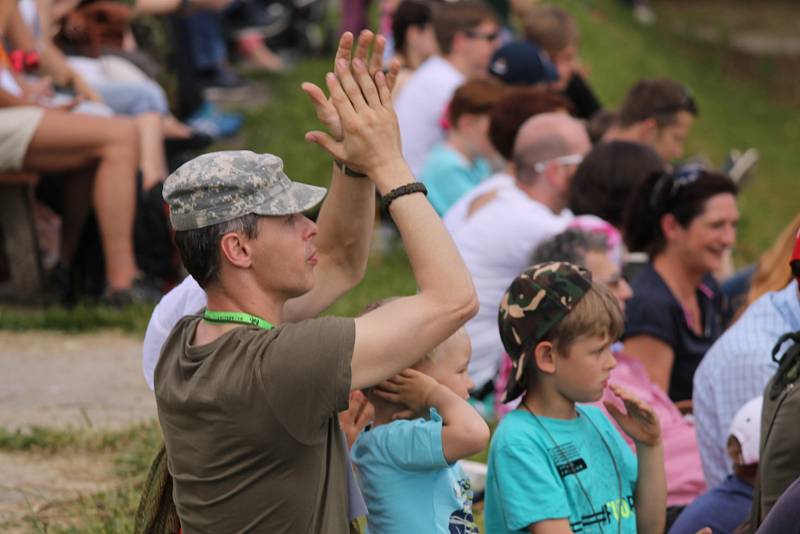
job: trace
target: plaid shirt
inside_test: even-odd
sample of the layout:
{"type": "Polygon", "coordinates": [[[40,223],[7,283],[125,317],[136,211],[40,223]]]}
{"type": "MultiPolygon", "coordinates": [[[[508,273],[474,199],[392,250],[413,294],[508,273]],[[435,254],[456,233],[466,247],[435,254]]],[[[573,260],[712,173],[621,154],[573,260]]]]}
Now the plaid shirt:
{"type": "Polygon", "coordinates": [[[762,395],[765,386],[779,366],[771,358],[771,352],[777,340],[782,334],[800,330],[800,304],[797,293],[797,282],[794,281],[782,290],[765,294],[751,305],[737,322],[726,331],[707,352],[694,376],[693,411],[696,422],[696,432],[704,473],[708,487],[713,487],[723,480],[732,470],[726,451],[726,444],[732,419],[738,410],[750,399],[762,395]]]}

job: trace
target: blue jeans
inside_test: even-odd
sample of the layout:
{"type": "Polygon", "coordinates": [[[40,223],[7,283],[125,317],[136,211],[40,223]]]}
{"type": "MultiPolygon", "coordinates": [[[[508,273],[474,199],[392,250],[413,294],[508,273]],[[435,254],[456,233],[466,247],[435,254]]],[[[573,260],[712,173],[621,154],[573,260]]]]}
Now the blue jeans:
{"type": "Polygon", "coordinates": [[[201,71],[214,70],[221,66],[227,60],[227,53],[221,20],[219,14],[211,11],[201,11],[184,17],[189,45],[189,52],[194,68],[201,71]]]}

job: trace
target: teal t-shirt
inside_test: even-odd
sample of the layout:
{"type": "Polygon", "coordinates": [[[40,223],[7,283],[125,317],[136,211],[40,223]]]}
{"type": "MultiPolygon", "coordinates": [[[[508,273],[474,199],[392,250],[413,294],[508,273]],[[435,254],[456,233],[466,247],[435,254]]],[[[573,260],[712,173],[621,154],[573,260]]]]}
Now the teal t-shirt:
{"type": "Polygon", "coordinates": [[[539,417],[540,425],[527,410],[518,409],[506,415],[493,436],[490,448],[486,486],[485,523],[487,534],[527,532],[529,525],[545,520],[567,518],[575,534],[616,533],[620,520],[622,533],[636,534],[636,520],[633,497],[637,479],[637,460],[618,432],[597,407],[580,406],[576,418],[568,420],[539,417]],[[618,479],[623,484],[621,496],[618,479]]]}
{"type": "Polygon", "coordinates": [[[361,433],[351,449],[351,456],[368,510],[368,534],[451,534],[479,534],[472,517],[472,489],[469,479],[458,464],[449,465],[444,456],[442,442],[442,419],[435,409],[430,409],[430,419],[398,420],[361,433]]]}
{"type": "Polygon", "coordinates": [[[420,175],[420,179],[428,189],[428,199],[439,215],[443,217],[450,208],[454,204],[466,193],[474,188],[491,174],[491,168],[488,162],[482,158],[477,158],[472,162],[446,144],[442,143],[434,147],[424,165],[420,175]]]}

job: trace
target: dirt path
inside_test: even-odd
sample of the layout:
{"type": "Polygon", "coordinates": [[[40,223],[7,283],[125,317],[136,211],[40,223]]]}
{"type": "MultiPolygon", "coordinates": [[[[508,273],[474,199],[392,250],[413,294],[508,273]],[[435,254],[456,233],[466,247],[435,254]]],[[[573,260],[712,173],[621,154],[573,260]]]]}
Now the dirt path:
{"type": "MultiPolygon", "coordinates": [[[[138,338],[112,333],[86,334],[64,334],[45,332],[19,333],[0,332],[0,428],[11,430],[39,426],[55,429],[75,428],[118,429],[155,418],[155,402],[143,379],[141,368],[141,342],[138,338]]],[[[111,458],[95,454],[67,453],[55,455],[15,452],[0,452],[0,524],[34,510],[50,501],[96,492],[112,485],[114,480],[111,458]]]]}
{"type": "Polygon", "coordinates": [[[0,331],[0,426],[9,430],[31,426],[44,426],[50,428],[80,427],[123,428],[133,423],[155,418],[155,402],[143,379],[141,368],[141,342],[138,338],[112,333],[86,334],[64,334],[45,332],[12,333],[0,331]]]}

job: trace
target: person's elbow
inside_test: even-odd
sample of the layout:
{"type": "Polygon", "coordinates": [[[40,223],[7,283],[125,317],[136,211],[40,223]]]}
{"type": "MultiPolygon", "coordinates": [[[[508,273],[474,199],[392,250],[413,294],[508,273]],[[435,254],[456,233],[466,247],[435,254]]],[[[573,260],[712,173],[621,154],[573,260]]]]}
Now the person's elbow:
{"type": "Polygon", "coordinates": [[[459,295],[460,298],[454,301],[456,315],[460,324],[464,324],[478,313],[479,307],[478,297],[473,284],[470,282],[467,287],[464,288],[462,295],[459,295]]]}
{"type": "Polygon", "coordinates": [[[476,418],[469,421],[464,421],[458,425],[458,433],[450,438],[455,446],[449,448],[452,452],[448,455],[448,461],[452,462],[461,459],[477,454],[485,449],[489,442],[490,436],[489,428],[485,421],[476,413],[476,418]]]}

